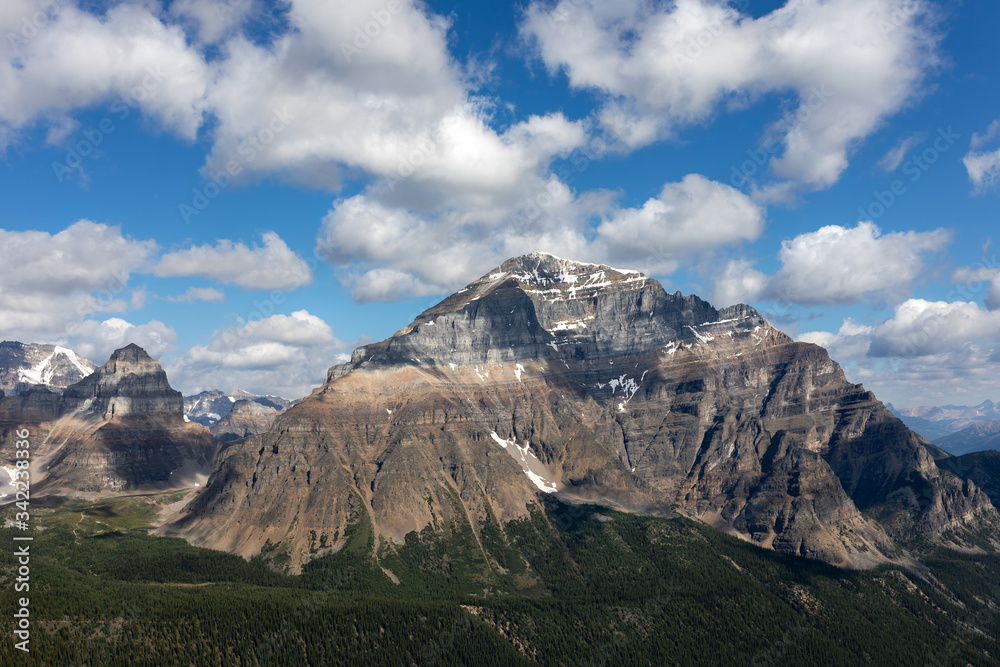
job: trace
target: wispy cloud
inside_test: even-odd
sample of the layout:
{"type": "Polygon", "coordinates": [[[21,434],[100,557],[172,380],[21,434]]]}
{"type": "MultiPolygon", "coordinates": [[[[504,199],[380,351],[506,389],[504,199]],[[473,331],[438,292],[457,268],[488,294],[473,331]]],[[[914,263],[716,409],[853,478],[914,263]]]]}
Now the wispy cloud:
{"type": "Polygon", "coordinates": [[[927,133],[916,133],[904,139],[896,146],[887,152],[879,161],[876,165],[884,172],[889,173],[894,171],[901,165],[909,151],[916,145],[923,141],[927,133]]]}

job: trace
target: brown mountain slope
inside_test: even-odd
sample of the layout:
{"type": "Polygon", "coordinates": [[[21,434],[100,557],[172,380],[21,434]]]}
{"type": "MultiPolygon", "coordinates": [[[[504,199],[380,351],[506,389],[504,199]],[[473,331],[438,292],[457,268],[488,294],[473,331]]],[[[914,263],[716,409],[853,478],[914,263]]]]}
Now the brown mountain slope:
{"type": "Polygon", "coordinates": [[[857,568],[898,556],[898,541],[936,540],[951,529],[991,530],[997,515],[989,499],[972,484],[938,468],[926,446],[859,385],[851,385],[822,348],[794,342],[746,305],[717,310],[697,297],[666,293],[659,283],[636,273],[535,254],[514,259],[433,307],[388,340],[356,350],[349,364],[332,368],[323,388],[277,418],[270,431],[227,448],[207,486],[169,531],[200,543],[250,556],[270,541],[298,564],[315,555],[315,538],[337,550],[350,526],[370,522],[380,543],[400,543],[410,531],[446,530],[455,522],[503,522],[526,516],[540,492],[607,502],[632,511],[662,513],[676,509],[765,546],[857,568]]]}

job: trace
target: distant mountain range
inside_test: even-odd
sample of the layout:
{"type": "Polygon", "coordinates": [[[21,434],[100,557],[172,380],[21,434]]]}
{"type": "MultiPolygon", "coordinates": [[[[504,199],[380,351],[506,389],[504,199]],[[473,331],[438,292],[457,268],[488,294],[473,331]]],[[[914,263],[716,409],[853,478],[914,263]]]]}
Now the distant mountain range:
{"type": "Polygon", "coordinates": [[[256,395],[242,390],[229,394],[219,390],[207,390],[194,395],[184,397],[184,419],[207,427],[217,437],[223,440],[231,440],[263,432],[269,429],[276,416],[296,402],[273,395],[256,395]]]}
{"type": "Polygon", "coordinates": [[[960,431],[938,439],[935,443],[952,454],[958,455],[989,450],[1000,450],[1000,420],[978,421],[960,431]]]}
{"type": "MultiPolygon", "coordinates": [[[[94,363],[66,347],[51,345],[5,341],[0,344],[0,388],[5,396],[18,396],[32,389],[44,388],[58,394],[93,373],[98,368],[94,363]]],[[[218,439],[231,440],[266,431],[276,416],[294,402],[277,396],[254,394],[241,390],[228,394],[220,390],[211,390],[183,398],[183,420],[206,426],[218,439]]]]}
{"type": "Polygon", "coordinates": [[[990,422],[1000,422],[1000,405],[990,400],[986,400],[975,406],[926,406],[897,410],[890,404],[886,406],[911,429],[955,455],[1000,447],[1000,438],[995,437],[999,425],[990,422]]]}
{"type": "MultiPolygon", "coordinates": [[[[21,482],[15,430],[30,430],[30,467],[33,551],[45,555],[46,579],[74,591],[32,617],[54,622],[84,611],[102,624],[59,629],[60,642],[102,654],[93,637],[120,620],[130,629],[107,635],[192,661],[240,627],[248,632],[233,643],[285,641],[281,654],[260,653],[259,664],[327,663],[327,656],[370,654],[377,664],[431,664],[442,633],[477,633],[473,650],[448,664],[581,664],[594,656],[614,664],[730,664],[752,644],[755,664],[829,664],[954,662],[987,665],[999,644],[989,623],[1000,550],[1000,451],[952,456],[912,431],[816,345],[795,342],[746,304],[719,309],[693,295],[670,293],[641,273],[538,254],[513,258],[421,314],[390,338],[356,349],[349,362],[330,367],[324,385],[300,401],[210,390],[184,399],[155,360],[134,344],[117,350],[105,364],[69,386],[37,386],[0,399],[0,480],[6,539],[20,530],[13,494],[21,482]],[[447,599],[470,625],[458,626],[414,603],[447,599]],[[301,619],[310,635],[285,635],[284,618],[301,619]],[[737,633],[719,638],[704,632],[720,623],[737,633]],[[498,645],[522,660],[489,660],[498,645]],[[533,650],[553,638],[555,661],[533,650]],[[617,637],[627,630],[636,640],[626,653],[617,637]],[[866,573],[849,573],[798,558],[807,558],[866,573]],[[376,642],[357,643],[359,626],[376,642]],[[701,651],[714,642],[718,661],[701,651]]],[[[971,419],[979,438],[991,436],[986,403],[973,409],[949,407],[921,412],[945,420],[971,419]]],[[[28,366],[44,382],[57,382],[44,368],[73,361],[54,349],[28,366]]],[[[51,650],[45,664],[62,664],[61,654],[51,650]]]]}

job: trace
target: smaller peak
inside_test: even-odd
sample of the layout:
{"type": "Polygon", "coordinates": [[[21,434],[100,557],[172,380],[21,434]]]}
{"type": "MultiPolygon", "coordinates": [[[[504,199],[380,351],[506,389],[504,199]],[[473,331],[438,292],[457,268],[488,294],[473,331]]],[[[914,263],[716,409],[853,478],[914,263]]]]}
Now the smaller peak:
{"type": "Polygon", "coordinates": [[[148,360],[152,361],[152,357],[141,347],[134,343],[128,345],[113,352],[109,361],[144,361],[148,360]]]}

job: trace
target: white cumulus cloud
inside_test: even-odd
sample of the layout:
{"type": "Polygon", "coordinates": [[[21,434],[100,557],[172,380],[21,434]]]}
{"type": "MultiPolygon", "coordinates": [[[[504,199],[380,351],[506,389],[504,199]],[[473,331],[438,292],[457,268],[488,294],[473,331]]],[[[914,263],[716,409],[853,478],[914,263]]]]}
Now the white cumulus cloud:
{"type": "Polygon", "coordinates": [[[813,305],[843,305],[867,300],[892,301],[905,296],[924,273],[928,257],[942,250],[951,240],[951,233],[942,229],[925,232],[896,232],[885,234],[872,222],[860,222],[853,228],[830,225],[783,242],[778,255],[782,267],[773,275],[768,276],[754,269],[746,261],[731,263],[715,284],[715,293],[723,304],[734,299],[738,301],[771,300],[790,304],[813,305]]]}
{"type": "Polygon", "coordinates": [[[256,393],[269,393],[291,398],[305,396],[315,387],[322,384],[328,367],[343,360],[343,355],[349,352],[344,344],[336,338],[330,326],[318,317],[302,309],[287,315],[279,314],[238,324],[215,331],[207,344],[193,346],[181,356],[168,362],[167,369],[172,382],[186,394],[218,388],[228,391],[243,389],[256,393]]]}
{"type": "Polygon", "coordinates": [[[960,294],[967,294],[979,291],[985,284],[986,290],[984,305],[991,310],[1000,310],[1000,268],[995,266],[995,256],[989,267],[985,261],[980,267],[961,267],[952,274],[952,283],[965,283],[958,290],[960,294]]]}
{"type": "Polygon", "coordinates": [[[970,180],[973,184],[975,193],[981,193],[994,188],[1000,183],[1000,148],[993,150],[981,150],[992,142],[1000,135],[1000,118],[992,122],[983,133],[974,133],[970,141],[970,149],[963,159],[963,163],[966,168],[970,180]]]}
{"type": "Polygon", "coordinates": [[[27,342],[56,342],[65,340],[69,326],[97,313],[124,312],[134,300],[128,286],[131,274],[142,269],[156,250],[156,242],[133,239],[123,235],[119,227],[81,220],[54,234],[41,231],[18,231],[0,230],[0,336],[27,342]]]}
{"type": "Polygon", "coordinates": [[[916,0],[795,0],[756,19],[713,0],[597,2],[593,0],[561,0],[554,4],[533,2],[526,11],[522,29],[551,73],[564,70],[572,87],[597,91],[605,100],[599,119],[603,127],[630,149],[676,134],[680,128],[706,120],[726,105],[741,108],[772,92],[790,97],[794,106],[771,129],[784,151],[770,161],[775,175],[818,188],[832,185],[847,166],[850,151],[917,94],[926,71],[937,63],[937,36],[926,27],[927,3],[916,0]]]}
{"type": "Polygon", "coordinates": [[[507,214],[496,222],[484,223],[482,210],[452,209],[435,215],[388,206],[364,194],[336,202],[317,237],[317,253],[345,269],[343,275],[357,301],[390,301],[406,295],[422,296],[450,292],[511,257],[537,250],[588,261],[610,262],[651,272],[673,271],[679,261],[694,254],[757,239],[764,226],[764,211],[745,194],[697,174],[689,174],[679,182],[666,184],[659,195],[637,208],[619,207],[610,193],[592,192],[577,196],[555,176],[519,209],[498,211],[507,214]]]}
{"type": "Polygon", "coordinates": [[[225,295],[222,291],[214,288],[207,288],[189,287],[184,294],[166,297],[168,301],[180,303],[188,303],[198,301],[217,303],[224,301],[225,295]]]}
{"type": "Polygon", "coordinates": [[[1000,365],[1000,311],[983,310],[976,303],[961,301],[930,301],[922,299],[909,299],[896,306],[892,317],[868,326],[848,318],[837,332],[813,331],[799,334],[796,340],[818,344],[829,350],[832,357],[843,364],[849,379],[863,382],[881,398],[902,405],[932,404],[959,395],[978,397],[994,395],[1000,365]]]}
{"type": "Polygon", "coordinates": [[[154,359],[158,359],[162,354],[174,351],[177,334],[172,328],[156,320],[138,326],[120,318],[111,318],[103,321],[88,320],[70,325],[69,332],[75,351],[90,359],[99,365],[105,363],[114,351],[133,343],[140,346],[154,359]]]}
{"type": "MultiPolygon", "coordinates": [[[[190,48],[180,27],[165,24],[149,3],[117,3],[100,16],[65,2],[37,3],[30,0],[6,0],[0,8],[0,84],[0,150],[20,131],[41,120],[56,127],[67,126],[67,117],[82,108],[111,102],[116,120],[124,110],[139,109],[179,135],[193,139],[203,122],[204,98],[209,80],[209,67],[195,49],[190,48]]],[[[52,135],[55,139],[66,134],[64,129],[52,135]]]]}
{"type": "Polygon", "coordinates": [[[267,232],[262,235],[263,246],[249,246],[228,240],[219,240],[214,246],[203,245],[165,253],[152,271],[160,277],[199,276],[238,285],[248,290],[287,290],[312,283],[313,275],[308,263],[293,252],[275,232],[267,232]]]}
{"type": "Polygon", "coordinates": [[[640,209],[620,209],[598,226],[596,243],[606,247],[608,260],[633,264],[654,272],[671,270],[677,260],[693,253],[757,239],[764,229],[764,210],[742,193],[729,186],[712,181],[698,174],[688,174],[680,182],[666,184],[657,198],[648,200],[640,209]],[[652,253],[654,258],[644,259],[652,253]]]}
{"type": "Polygon", "coordinates": [[[920,143],[925,138],[921,132],[907,137],[887,152],[879,161],[877,165],[881,170],[888,173],[896,170],[902,163],[906,156],[912,148],[920,143]]]}

